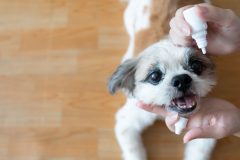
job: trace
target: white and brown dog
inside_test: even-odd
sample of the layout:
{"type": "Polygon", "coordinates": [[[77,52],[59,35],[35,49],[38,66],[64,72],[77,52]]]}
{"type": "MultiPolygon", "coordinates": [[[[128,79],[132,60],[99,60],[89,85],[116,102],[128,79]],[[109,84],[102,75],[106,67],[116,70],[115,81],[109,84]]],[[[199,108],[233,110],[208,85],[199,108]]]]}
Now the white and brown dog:
{"type": "MultiPolygon", "coordinates": [[[[184,5],[198,3],[203,1],[165,0],[129,0],[125,13],[124,19],[126,28],[130,37],[129,47],[123,58],[122,63],[113,74],[109,82],[109,89],[112,94],[121,89],[128,97],[126,104],[117,112],[116,119],[117,120],[115,130],[118,141],[122,150],[124,159],[127,160],[147,160],[146,152],[142,143],[141,134],[144,129],[154,123],[154,121],[163,118],[155,114],[147,112],[137,107],[136,104],[140,101],[147,104],[154,104],[165,107],[166,109],[175,111],[184,116],[191,114],[199,108],[200,98],[205,96],[215,84],[214,65],[208,57],[200,53],[197,49],[186,47],[175,46],[166,36],[169,29],[168,25],[170,18],[175,13],[176,9],[184,5]]],[[[184,160],[208,160],[215,145],[215,139],[198,139],[187,143],[184,160]]]]}

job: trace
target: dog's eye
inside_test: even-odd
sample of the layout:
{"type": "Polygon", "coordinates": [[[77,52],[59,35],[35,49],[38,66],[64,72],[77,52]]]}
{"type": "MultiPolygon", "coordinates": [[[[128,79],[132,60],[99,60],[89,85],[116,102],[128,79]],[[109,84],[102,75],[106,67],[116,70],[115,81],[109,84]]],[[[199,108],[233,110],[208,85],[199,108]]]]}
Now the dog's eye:
{"type": "Polygon", "coordinates": [[[156,85],[161,81],[162,77],[162,72],[159,70],[155,71],[154,71],[149,74],[146,80],[148,82],[154,85],[156,85]]]}
{"type": "Polygon", "coordinates": [[[205,67],[204,66],[202,62],[198,60],[193,60],[190,64],[191,70],[198,75],[200,75],[203,71],[205,67]]]}

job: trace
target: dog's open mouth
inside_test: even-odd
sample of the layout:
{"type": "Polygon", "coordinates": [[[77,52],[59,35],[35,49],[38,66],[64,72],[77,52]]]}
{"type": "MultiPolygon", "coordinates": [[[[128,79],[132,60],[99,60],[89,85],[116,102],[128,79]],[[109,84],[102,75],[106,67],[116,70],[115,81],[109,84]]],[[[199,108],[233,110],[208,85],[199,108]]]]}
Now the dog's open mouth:
{"type": "Polygon", "coordinates": [[[186,114],[192,112],[196,109],[197,105],[197,96],[195,95],[185,95],[183,96],[178,98],[174,98],[171,102],[170,106],[171,108],[172,109],[177,112],[181,114],[186,114]]]}

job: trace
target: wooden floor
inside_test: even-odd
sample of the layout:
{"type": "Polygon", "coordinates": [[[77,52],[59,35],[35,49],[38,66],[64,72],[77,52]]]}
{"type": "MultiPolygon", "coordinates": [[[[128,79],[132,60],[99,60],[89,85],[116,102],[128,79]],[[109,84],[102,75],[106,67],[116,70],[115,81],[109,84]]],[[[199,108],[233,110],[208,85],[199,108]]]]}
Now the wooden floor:
{"type": "MultiPolygon", "coordinates": [[[[22,0],[0,0],[0,160],[121,160],[119,149],[113,133],[114,121],[114,114],[124,102],[124,98],[122,94],[111,96],[107,93],[106,85],[108,77],[118,64],[128,44],[128,38],[123,27],[122,16],[124,7],[116,0],[22,0]]],[[[144,133],[144,142],[148,149],[150,160],[178,160],[182,159],[183,148],[182,137],[176,136],[168,131],[163,123],[159,122],[144,133]]],[[[240,55],[235,55],[216,58],[218,70],[219,84],[211,95],[227,99],[240,106],[239,86],[240,78],[240,55]]],[[[240,160],[240,138],[230,137],[220,140],[213,155],[213,160],[240,160]]],[[[215,3],[226,8],[231,8],[240,14],[240,5],[238,0],[215,0],[215,3]]]]}

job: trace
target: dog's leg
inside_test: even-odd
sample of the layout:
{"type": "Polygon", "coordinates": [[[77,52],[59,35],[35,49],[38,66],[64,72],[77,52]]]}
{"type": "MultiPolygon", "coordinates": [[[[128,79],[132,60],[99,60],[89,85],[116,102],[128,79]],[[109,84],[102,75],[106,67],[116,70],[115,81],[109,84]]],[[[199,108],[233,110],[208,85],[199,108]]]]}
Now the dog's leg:
{"type": "Polygon", "coordinates": [[[152,0],[128,0],[128,5],[124,13],[124,22],[126,30],[129,36],[129,45],[127,50],[122,59],[122,63],[123,62],[126,60],[134,57],[134,52],[136,48],[135,43],[135,39],[136,33],[147,28],[149,28],[150,24],[150,11],[145,9],[147,8],[145,7],[150,7],[152,0]]]}
{"type": "Polygon", "coordinates": [[[206,139],[199,139],[193,140],[187,143],[187,145],[185,151],[185,155],[184,160],[209,160],[212,152],[215,146],[217,140],[208,138],[206,139]]]}
{"type": "Polygon", "coordinates": [[[133,14],[130,9],[129,4],[124,13],[124,20],[125,28],[129,36],[129,44],[127,50],[122,59],[122,63],[123,62],[131,58],[133,58],[134,54],[135,43],[135,39],[134,22],[134,18],[133,14]]]}
{"type": "Polygon", "coordinates": [[[123,156],[124,160],[146,160],[146,152],[142,142],[141,134],[144,129],[149,126],[153,124],[157,117],[156,115],[145,111],[141,109],[136,106],[136,101],[131,99],[128,99],[125,105],[117,112],[116,119],[115,133],[119,144],[123,153],[123,156]]]}

